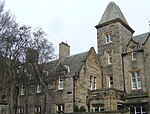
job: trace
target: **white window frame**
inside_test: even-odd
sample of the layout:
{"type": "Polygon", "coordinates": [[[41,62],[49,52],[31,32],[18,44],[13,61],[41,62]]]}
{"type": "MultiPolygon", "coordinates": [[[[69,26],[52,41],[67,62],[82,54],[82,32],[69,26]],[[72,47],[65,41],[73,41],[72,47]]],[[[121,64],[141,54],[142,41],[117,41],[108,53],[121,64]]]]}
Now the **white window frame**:
{"type": "Polygon", "coordinates": [[[136,52],[134,47],[132,50],[131,48],[132,54],[132,59],[133,61],[136,60],[136,52]]]}
{"type": "Polygon", "coordinates": [[[56,111],[60,112],[58,111],[63,112],[64,112],[65,108],[64,104],[60,105],[56,105],[56,111]],[[59,109],[60,107],[60,111],[59,109]]]}
{"type": "Polygon", "coordinates": [[[90,76],[90,90],[96,90],[97,88],[96,83],[97,85],[97,78],[93,76],[90,76]]]}
{"type": "Polygon", "coordinates": [[[108,36],[109,36],[109,41],[111,44],[112,40],[112,34],[110,32],[108,36]]]}
{"type": "Polygon", "coordinates": [[[108,54],[107,52],[108,64],[112,64],[112,53],[110,51],[108,54]]]}
{"type": "Polygon", "coordinates": [[[63,90],[64,88],[64,79],[59,77],[58,88],[58,90],[63,90]]]}
{"type": "Polygon", "coordinates": [[[147,114],[147,112],[143,111],[144,106],[143,108],[142,106],[140,107],[134,107],[134,113],[137,114],[147,114]],[[140,108],[140,112],[137,112],[137,108],[140,108]]]}
{"type": "Polygon", "coordinates": [[[36,91],[37,93],[41,93],[42,87],[42,86],[43,85],[39,84],[38,83],[36,91]]]}
{"type": "Polygon", "coordinates": [[[104,106],[93,106],[93,111],[96,112],[100,111],[104,111],[104,106]],[[98,107],[98,111],[96,111],[96,107],[98,107]]]}
{"type": "Polygon", "coordinates": [[[24,83],[22,83],[20,93],[20,95],[25,95],[25,87],[24,83]]]}
{"type": "Polygon", "coordinates": [[[97,87],[96,86],[96,79],[98,78],[94,77],[93,80],[93,88],[95,91],[97,87]]]}
{"type": "Polygon", "coordinates": [[[106,45],[108,42],[109,44],[109,38],[108,34],[105,34],[106,45]]]}
{"type": "Polygon", "coordinates": [[[18,114],[23,114],[24,112],[24,108],[20,107],[18,109],[18,114]]]}
{"type": "Polygon", "coordinates": [[[70,72],[70,67],[66,65],[64,65],[64,67],[67,71],[67,74],[71,73],[70,72]]]}
{"type": "Polygon", "coordinates": [[[114,84],[113,80],[113,76],[109,76],[109,88],[113,88],[114,84]],[[111,80],[111,78],[112,78],[112,79],[111,80]]]}
{"type": "Polygon", "coordinates": [[[142,87],[141,81],[140,72],[139,71],[135,71],[131,73],[131,80],[132,86],[132,90],[141,89],[142,87]]]}
{"type": "Polygon", "coordinates": [[[35,106],[34,109],[35,114],[40,114],[41,112],[41,106],[35,106]]]}
{"type": "Polygon", "coordinates": [[[47,70],[43,70],[43,73],[45,76],[49,76],[49,72],[47,70]]]}
{"type": "Polygon", "coordinates": [[[112,41],[112,34],[110,33],[105,33],[105,38],[106,44],[113,42],[112,41]]]}

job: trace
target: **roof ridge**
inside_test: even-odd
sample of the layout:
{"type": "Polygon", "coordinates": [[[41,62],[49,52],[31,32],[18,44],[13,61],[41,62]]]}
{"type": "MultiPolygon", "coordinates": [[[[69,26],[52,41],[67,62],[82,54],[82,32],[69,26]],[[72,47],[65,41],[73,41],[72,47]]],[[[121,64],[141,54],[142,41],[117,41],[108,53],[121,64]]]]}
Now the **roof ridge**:
{"type": "Polygon", "coordinates": [[[150,32],[147,32],[143,33],[133,36],[134,37],[140,36],[146,34],[150,34],[150,32]]]}
{"type": "Polygon", "coordinates": [[[82,52],[75,54],[68,56],[66,58],[78,55],[90,52],[88,51],[84,51],[86,52],[82,52]]]}

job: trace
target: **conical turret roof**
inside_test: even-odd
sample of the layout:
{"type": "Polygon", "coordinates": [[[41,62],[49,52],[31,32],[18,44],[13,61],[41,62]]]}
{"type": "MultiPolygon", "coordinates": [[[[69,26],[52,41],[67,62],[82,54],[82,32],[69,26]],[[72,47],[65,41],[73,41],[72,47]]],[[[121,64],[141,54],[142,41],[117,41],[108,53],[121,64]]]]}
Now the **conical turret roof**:
{"type": "Polygon", "coordinates": [[[105,10],[103,15],[100,21],[96,27],[97,28],[101,27],[105,25],[109,24],[113,22],[119,21],[120,22],[128,29],[133,33],[134,31],[129,25],[122,12],[118,6],[113,2],[110,2],[107,7],[106,10],[105,10]]]}
{"type": "Polygon", "coordinates": [[[116,19],[120,18],[118,19],[120,19],[127,24],[128,24],[128,23],[125,18],[119,7],[113,2],[110,2],[107,7],[99,23],[99,24],[103,24],[103,23],[116,19]]]}

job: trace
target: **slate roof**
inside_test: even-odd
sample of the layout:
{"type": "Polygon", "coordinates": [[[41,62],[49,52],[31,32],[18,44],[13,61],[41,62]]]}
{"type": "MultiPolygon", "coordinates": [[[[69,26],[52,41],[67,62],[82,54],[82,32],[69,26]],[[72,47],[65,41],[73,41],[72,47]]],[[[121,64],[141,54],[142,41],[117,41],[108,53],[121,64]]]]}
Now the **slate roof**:
{"type": "Polygon", "coordinates": [[[120,19],[128,25],[128,23],[125,18],[119,7],[113,2],[110,2],[107,7],[106,10],[105,10],[103,15],[99,23],[100,24],[106,23],[106,22],[120,18],[118,19],[120,19]]]}
{"type": "Polygon", "coordinates": [[[56,70],[56,69],[60,62],[59,61],[61,60],[58,59],[56,60],[54,60],[49,62],[44,65],[44,69],[47,71],[52,72],[55,70],[56,70]]]}
{"type": "Polygon", "coordinates": [[[66,57],[64,61],[63,62],[59,62],[62,60],[58,59],[53,61],[51,61],[48,63],[46,63],[45,68],[47,71],[52,72],[55,70],[56,70],[57,66],[61,63],[62,65],[66,65],[69,66],[70,70],[70,73],[67,75],[72,76],[73,76],[80,71],[80,69],[84,63],[84,60],[85,62],[89,54],[89,51],[81,53],[66,57]]]}
{"type": "Polygon", "coordinates": [[[148,33],[139,34],[141,35],[133,36],[133,38],[132,39],[136,42],[140,44],[144,44],[150,33],[150,32],[146,32],[148,33]]]}
{"type": "Polygon", "coordinates": [[[74,55],[68,57],[64,60],[63,65],[66,65],[70,67],[70,74],[68,75],[73,76],[76,72],[77,74],[80,70],[82,66],[86,60],[89,54],[89,52],[83,52],[85,53],[81,53],[74,55]]]}

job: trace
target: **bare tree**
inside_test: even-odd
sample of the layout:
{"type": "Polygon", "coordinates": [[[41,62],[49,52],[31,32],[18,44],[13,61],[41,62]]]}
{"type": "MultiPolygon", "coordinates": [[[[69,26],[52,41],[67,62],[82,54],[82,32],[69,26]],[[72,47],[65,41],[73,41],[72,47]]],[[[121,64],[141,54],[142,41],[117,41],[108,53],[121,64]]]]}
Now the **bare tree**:
{"type": "Polygon", "coordinates": [[[19,67],[23,65],[26,61],[26,52],[30,49],[36,50],[38,54],[38,61],[36,62],[30,62],[28,65],[32,66],[37,73],[37,77],[45,88],[46,88],[46,86],[40,73],[39,64],[41,65],[42,64],[54,58],[54,51],[53,44],[46,39],[46,33],[40,28],[32,29],[32,27],[24,25],[20,26],[15,20],[13,16],[9,13],[9,11],[4,12],[4,3],[0,3],[0,60],[1,58],[0,63],[3,69],[2,75],[0,80],[1,82],[0,87],[2,95],[3,94],[10,94],[10,97],[8,98],[9,108],[9,114],[13,114],[14,112],[15,93],[14,95],[18,82],[17,71],[19,67]]]}

